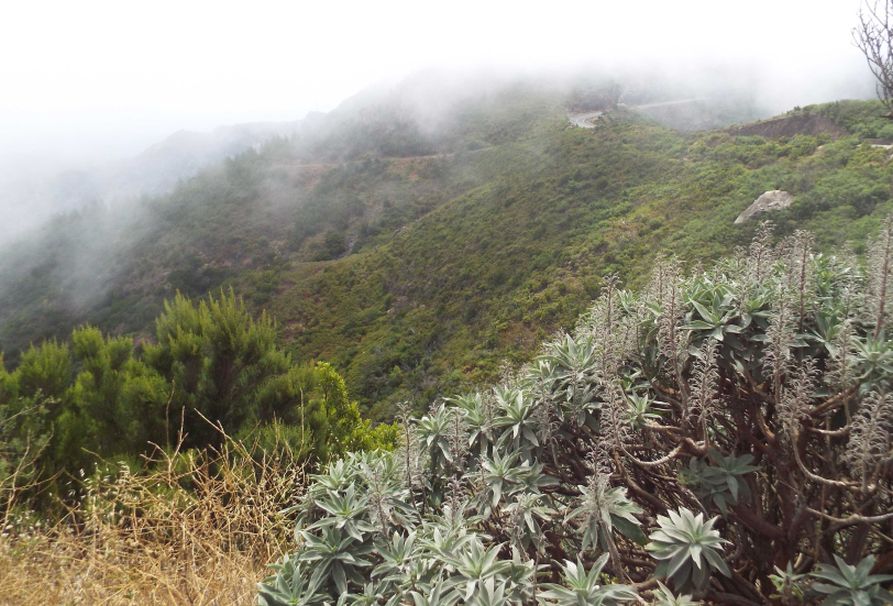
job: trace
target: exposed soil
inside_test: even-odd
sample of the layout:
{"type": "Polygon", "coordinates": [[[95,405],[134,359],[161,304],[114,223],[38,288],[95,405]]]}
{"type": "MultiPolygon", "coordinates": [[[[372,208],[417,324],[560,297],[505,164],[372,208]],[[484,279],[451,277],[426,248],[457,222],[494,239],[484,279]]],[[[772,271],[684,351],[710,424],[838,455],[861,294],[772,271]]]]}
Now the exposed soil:
{"type": "Polygon", "coordinates": [[[843,127],[827,117],[815,114],[795,114],[762,121],[730,129],[733,135],[756,135],[771,138],[791,137],[798,134],[817,136],[815,135],[827,134],[834,138],[842,137],[849,134],[843,127]]]}

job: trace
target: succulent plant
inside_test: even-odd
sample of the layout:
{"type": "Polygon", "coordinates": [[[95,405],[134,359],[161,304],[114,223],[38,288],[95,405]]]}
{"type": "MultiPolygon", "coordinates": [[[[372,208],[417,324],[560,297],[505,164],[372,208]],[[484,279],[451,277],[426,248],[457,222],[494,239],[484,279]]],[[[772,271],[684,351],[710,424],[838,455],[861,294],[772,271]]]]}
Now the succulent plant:
{"type": "Polygon", "coordinates": [[[692,486],[696,495],[706,504],[711,502],[724,514],[728,513],[729,505],[736,505],[741,498],[749,496],[749,489],[747,483],[743,481],[742,477],[759,469],[751,464],[754,456],[748,454],[737,456],[725,456],[715,449],[709,449],[707,460],[693,457],[690,461],[688,468],[680,478],[684,483],[692,486]]]}
{"type": "Polygon", "coordinates": [[[605,583],[600,577],[602,570],[609,558],[609,554],[603,554],[587,571],[579,559],[575,562],[565,561],[562,567],[562,584],[545,584],[542,596],[546,603],[558,606],[577,606],[582,604],[596,606],[608,606],[637,600],[638,596],[634,589],[626,585],[605,583]]]}
{"type": "Polygon", "coordinates": [[[727,543],[713,527],[717,517],[705,521],[702,513],[695,515],[691,510],[681,508],[674,511],[669,511],[667,516],[657,516],[659,529],[650,534],[646,548],[658,562],[655,572],[656,576],[668,579],[678,591],[700,591],[704,589],[714,571],[730,577],[730,572],[720,553],[727,543]]]}
{"type": "Polygon", "coordinates": [[[582,493],[579,506],[568,514],[566,521],[582,519],[583,538],[581,547],[583,551],[596,548],[607,549],[611,539],[609,534],[616,531],[630,539],[641,543],[645,543],[645,536],[640,528],[641,523],[636,516],[644,512],[639,506],[628,498],[626,487],[611,487],[606,484],[606,479],[596,478],[587,485],[577,487],[582,493]]]}
{"type": "Polygon", "coordinates": [[[777,591],[772,597],[782,601],[782,603],[787,604],[802,602],[804,597],[806,580],[808,575],[804,573],[795,573],[791,562],[788,562],[784,570],[775,565],[775,574],[769,575],[770,580],[777,591]]]}
{"type": "Polygon", "coordinates": [[[823,606],[880,606],[893,603],[893,594],[882,586],[893,581],[893,575],[874,575],[870,574],[875,564],[875,558],[871,556],[864,557],[857,565],[847,564],[840,556],[834,555],[836,565],[820,564],[811,576],[824,582],[813,583],[811,589],[820,594],[826,596],[822,602],[823,606]]]}
{"type": "Polygon", "coordinates": [[[309,563],[313,571],[310,576],[310,586],[324,587],[328,579],[333,584],[336,591],[340,594],[348,592],[348,581],[362,585],[364,576],[362,569],[370,567],[372,563],[362,557],[371,553],[371,546],[359,543],[351,536],[343,534],[333,527],[326,527],[321,536],[307,531],[301,532],[304,545],[299,557],[299,561],[309,563]]]}
{"type": "Polygon", "coordinates": [[[692,596],[688,594],[677,595],[664,585],[658,581],[658,588],[654,591],[653,600],[653,606],[699,606],[701,602],[694,600],[692,596]]]}
{"type": "Polygon", "coordinates": [[[300,562],[296,556],[286,555],[278,563],[271,565],[276,573],[265,581],[258,584],[258,606],[309,606],[315,604],[320,604],[327,598],[326,594],[318,593],[319,583],[307,579],[306,571],[302,569],[300,562]]]}

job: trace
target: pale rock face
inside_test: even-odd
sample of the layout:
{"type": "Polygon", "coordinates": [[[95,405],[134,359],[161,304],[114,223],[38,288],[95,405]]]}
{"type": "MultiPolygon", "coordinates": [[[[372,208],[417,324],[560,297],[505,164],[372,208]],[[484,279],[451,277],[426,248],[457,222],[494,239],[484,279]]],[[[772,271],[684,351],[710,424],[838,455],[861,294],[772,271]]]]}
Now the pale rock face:
{"type": "Polygon", "coordinates": [[[779,210],[789,207],[793,201],[793,196],[789,192],[781,190],[769,190],[760,195],[752,204],[737,217],[734,223],[737,224],[743,223],[763,213],[779,210]]]}

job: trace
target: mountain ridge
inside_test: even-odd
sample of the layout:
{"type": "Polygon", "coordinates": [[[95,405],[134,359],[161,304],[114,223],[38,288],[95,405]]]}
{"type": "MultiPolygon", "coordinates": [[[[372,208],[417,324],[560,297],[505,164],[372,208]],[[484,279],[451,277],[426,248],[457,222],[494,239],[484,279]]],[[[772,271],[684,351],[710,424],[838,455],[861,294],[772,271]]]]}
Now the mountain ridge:
{"type": "MultiPolygon", "coordinates": [[[[65,334],[76,323],[93,322],[110,331],[145,334],[163,299],[179,291],[192,297],[230,286],[256,309],[270,309],[296,358],[332,360],[366,408],[377,418],[389,418],[397,401],[418,401],[495,377],[508,364],[520,362],[552,331],[569,327],[599,291],[601,276],[616,273],[627,283],[638,284],[659,248],[693,262],[719,257],[749,240],[753,226],[733,227],[734,218],[762,192],[776,187],[793,191],[797,202],[774,217],[782,234],[802,226],[813,228],[823,246],[863,235],[890,206],[890,168],[883,153],[865,142],[888,128],[871,103],[845,102],[796,110],[821,114],[852,134],[835,138],[823,133],[770,138],[724,130],[679,132],[623,107],[607,112],[594,129],[575,128],[567,121],[568,92],[516,85],[490,94],[469,94],[437,119],[440,129],[427,132],[398,106],[357,100],[330,115],[317,116],[301,136],[276,140],[244,152],[181,183],[170,195],[146,201],[128,218],[98,208],[57,220],[31,241],[13,247],[0,264],[0,343],[11,357],[33,340],[65,334]]],[[[400,99],[399,87],[384,98],[400,99]]]]}

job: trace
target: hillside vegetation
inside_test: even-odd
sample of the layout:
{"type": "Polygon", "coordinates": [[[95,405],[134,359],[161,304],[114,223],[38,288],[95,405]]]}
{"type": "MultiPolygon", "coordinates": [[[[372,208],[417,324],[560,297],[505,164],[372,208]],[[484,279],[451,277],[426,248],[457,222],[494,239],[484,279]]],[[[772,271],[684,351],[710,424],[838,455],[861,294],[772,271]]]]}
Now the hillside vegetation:
{"type": "Polygon", "coordinates": [[[468,88],[411,81],[351,98],[332,114],[307,117],[291,137],[275,139],[182,182],[172,194],[112,208],[99,205],[59,217],[0,253],[0,601],[210,604],[258,599],[260,604],[658,604],[885,604],[893,572],[892,347],[888,337],[893,307],[893,129],[874,102],[841,102],[796,109],[784,116],[706,131],[690,129],[719,118],[694,115],[708,103],[620,105],[613,87],[569,88],[515,82],[468,88]],[[791,191],[795,202],[765,223],[733,224],[739,213],[770,188],[791,191]],[[602,114],[590,129],[571,125],[568,110],[602,114]]]}
{"type": "Polygon", "coordinates": [[[146,468],[144,456],[159,449],[167,453],[220,447],[228,436],[237,436],[274,454],[285,449],[293,461],[315,464],[352,450],[385,446],[394,441],[393,427],[381,424],[374,430],[361,418],[356,402],[350,399],[342,378],[328,363],[297,363],[277,345],[274,324],[266,315],[253,320],[240,300],[230,293],[193,303],[181,295],[168,302],[156,322],[155,343],[136,344],[131,337],[109,337],[89,325],[73,330],[69,342],[47,341],[26,350],[10,372],[0,365],[0,502],[5,503],[5,516],[17,508],[62,509],[81,494],[83,476],[114,461],[135,471],[146,468]]]}
{"type": "Polygon", "coordinates": [[[173,194],[120,211],[95,208],[63,217],[8,249],[0,262],[0,344],[13,363],[30,342],[65,335],[86,320],[108,331],[151,338],[149,328],[163,301],[178,292],[196,297],[222,286],[232,286],[254,310],[269,309],[294,359],[330,361],[344,376],[350,391],[376,419],[392,418],[398,401],[426,402],[436,394],[498,377],[503,361],[513,364],[529,359],[537,343],[557,329],[570,326],[600,289],[600,277],[613,272],[632,285],[641,285],[658,250],[677,253],[686,263],[714,259],[749,241],[754,226],[731,223],[761,192],[779,187],[795,194],[794,206],[773,216],[782,235],[802,227],[814,231],[820,250],[864,237],[892,207],[888,150],[871,146],[870,139],[893,135],[873,102],[844,102],[794,110],[795,123],[817,123],[800,117],[816,115],[838,127],[770,138],[729,129],[683,134],[627,108],[608,112],[593,129],[574,128],[565,117],[569,97],[580,103],[579,94],[522,84],[456,97],[442,107],[410,103],[412,83],[396,91],[358,96],[330,115],[312,117],[295,138],[276,140],[183,183],[173,194]]]}
{"type": "Polygon", "coordinates": [[[685,274],[675,259],[659,258],[645,286],[634,293],[607,279],[601,295],[573,329],[546,342],[532,361],[489,388],[434,401],[426,413],[415,418],[404,410],[401,448],[394,452],[352,453],[313,476],[299,508],[294,552],[279,561],[274,574],[259,587],[261,606],[338,603],[441,605],[534,604],[569,606],[588,604],[803,604],[884,606],[893,600],[888,588],[893,580],[893,458],[890,437],[893,426],[893,343],[888,337],[893,279],[893,216],[871,242],[865,263],[848,256],[816,253],[812,235],[800,230],[776,244],[765,226],[748,248],[704,271],[685,274]]]}

